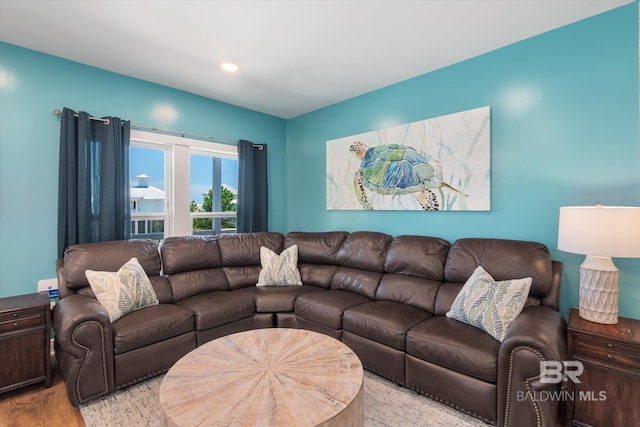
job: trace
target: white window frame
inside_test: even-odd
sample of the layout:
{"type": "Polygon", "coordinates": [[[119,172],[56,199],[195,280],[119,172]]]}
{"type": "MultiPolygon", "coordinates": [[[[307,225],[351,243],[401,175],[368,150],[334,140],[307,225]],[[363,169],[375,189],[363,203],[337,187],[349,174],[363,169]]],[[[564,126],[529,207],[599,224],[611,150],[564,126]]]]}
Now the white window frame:
{"type": "MultiPolygon", "coordinates": [[[[224,158],[237,159],[237,145],[225,144],[194,139],[183,137],[132,129],[130,135],[130,146],[165,150],[165,195],[170,196],[165,198],[164,226],[165,232],[165,237],[193,235],[193,223],[192,218],[197,217],[213,218],[218,217],[230,217],[229,213],[213,212],[205,212],[193,213],[189,211],[190,201],[190,154],[196,154],[224,158]]],[[[138,214],[132,214],[132,220],[138,219],[138,214]]]]}

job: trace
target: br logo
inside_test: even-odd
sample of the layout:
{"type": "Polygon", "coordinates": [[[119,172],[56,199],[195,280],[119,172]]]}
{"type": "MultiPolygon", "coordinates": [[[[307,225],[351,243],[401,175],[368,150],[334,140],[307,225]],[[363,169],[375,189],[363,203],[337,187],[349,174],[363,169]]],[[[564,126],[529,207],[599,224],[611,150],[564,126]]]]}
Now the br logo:
{"type": "Polygon", "coordinates": [[[583,373],[584,369],[582,362],[578,361],[540,361],[540,382],[547,384],[556,384],[569,379],[575,383],[581,383],[578,377],[583,373]]]}

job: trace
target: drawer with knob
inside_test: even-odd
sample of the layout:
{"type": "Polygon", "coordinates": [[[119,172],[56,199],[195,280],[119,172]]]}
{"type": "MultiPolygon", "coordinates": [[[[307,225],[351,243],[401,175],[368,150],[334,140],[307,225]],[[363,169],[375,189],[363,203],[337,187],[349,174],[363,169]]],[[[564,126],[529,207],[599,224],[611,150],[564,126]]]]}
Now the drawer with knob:
{"type": "Polygon", "coordinates": [[[17,311],[16,312],[0,315],[0,332],[13,331],[18,331],[22,329],[36,326],[40,326],[44,327],[46,322],[44,318],[45,310],[41,308],[33,310],[17,311]]]}
{"type": "Polygon", "coordinates": [[[626,345],[610,340],[603,340],[586,336],[576,335],[574,345],[574,356],[578,359],[585,357],[599,360],[620,365],[626,367],[640,370],[640,348],[626,345]]]}

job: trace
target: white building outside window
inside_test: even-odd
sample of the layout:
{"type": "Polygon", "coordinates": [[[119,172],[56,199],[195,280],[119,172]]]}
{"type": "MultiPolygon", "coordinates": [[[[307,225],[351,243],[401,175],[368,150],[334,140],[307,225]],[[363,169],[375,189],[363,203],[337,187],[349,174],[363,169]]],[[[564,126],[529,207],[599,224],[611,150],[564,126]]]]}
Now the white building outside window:
{"type": "Polygon", "coordinates": [[[235,231],[235,199],[237,195],[237,146],[142,131],[131,130],[130,164],[130,200],[132,227],[132,238],[149,238],[160,241],[164,237],[197,234],[216,234],[235,231]]]}

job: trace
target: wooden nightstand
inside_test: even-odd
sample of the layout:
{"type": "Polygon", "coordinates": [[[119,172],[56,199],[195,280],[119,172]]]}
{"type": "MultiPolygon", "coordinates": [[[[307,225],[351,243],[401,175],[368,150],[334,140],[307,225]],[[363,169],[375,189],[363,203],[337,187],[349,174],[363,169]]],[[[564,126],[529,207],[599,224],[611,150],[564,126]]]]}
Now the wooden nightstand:
{"type": "Polygon", "coordinates": [[[620,426],[637,426],[640,419],[640,407],[639,403],[640,393],[640,320],[619,317],[618,323],[614,325],[599,324],[580,318],[577,309],[571,309],[569,314],[568,331],[568,358],[582,362],[585,371],[579,376],[580,383],[575,383],[569,378],[567,384],[568,388],[567,411],[567,426],[590,426],[599,427],[620,426]]]}
{"type": "Polygon", "coordinates": [[[50,327],[50,304],[48,292],[1,298],[0,299],[0,393],[40,381],[45,381],[48,388],[51,384],[50,327]]]}

